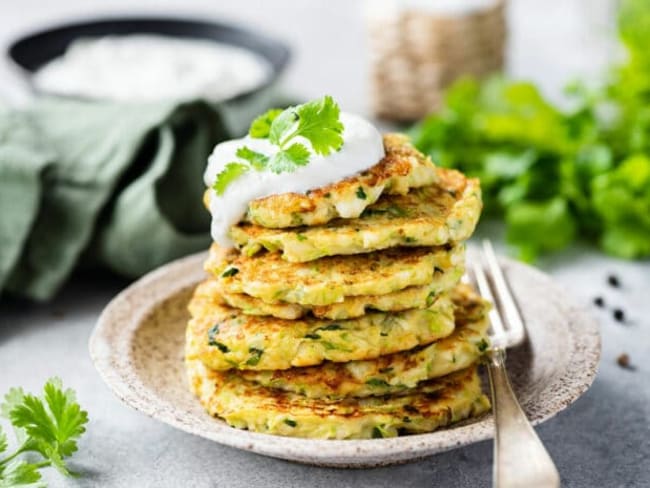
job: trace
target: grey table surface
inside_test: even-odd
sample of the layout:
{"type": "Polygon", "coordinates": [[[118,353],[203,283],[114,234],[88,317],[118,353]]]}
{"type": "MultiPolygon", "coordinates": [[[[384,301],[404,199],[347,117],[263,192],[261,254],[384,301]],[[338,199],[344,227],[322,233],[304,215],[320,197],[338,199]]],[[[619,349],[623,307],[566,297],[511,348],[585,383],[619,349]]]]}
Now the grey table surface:
{"type": "MultiPolygon", "coordinates": [[[[331,487],[490,486],[491,442],[484,442],[402,466],[363,470],[336,470],[297,465],[231,449],[169,428],[122,405],[110,392],[93,369],[87,350],[87,341],[101,308],[128,283],[110,276],[76,274],[55,301],[40,305],[7,301],[0,302],[0,393],[17,384],[36,391],[49,376],[57,375],[78,392],[80,402],[90,413],[90,424],[72,464],[83,476],[65,481],[55,473],[47,473],[51,486],[150,487],[277,487],[331,487]]],[[[588,487],[650,486],[650,307],[650,262],[630,263],[608,258],[587,247],[575,247],[560,255],[546,258],[536,264],[563,285],[574,301],[590,309],[600,323],[603,342],[602,360],[597,379],[591,389],[571,407],[537,429],[557,463],[565,486],[588,487]],[[615,359],[624,352],[630,355],[634,371],[620,368],[615,359]],[[612,319],[612,308],[621,307],[628,317],[623,325],[612,319]],[[619,276],[622,286],[616,289],[607,284],[608,274],[619,276]],[[591,304],[595,296],[603,296],[607,308],[600,309],[591,304]]],[[[217,5],[208,0],[188,1],[140,1],[138,13],[151,11],[225,18],[257,27],[286,39],[295,49],[294,63],[284,82],[287,91],[305,96],[332,93],[349,110],[367,112],[366,63],[360,2],[316,0],[301,2],[288,0],[223,2],[217,5]],[[342,26],[332,36],[333,23],[342,26]]],[[[610,26],[611,2],[606,0],[520,0],[511,3],[510,16],[513,21],[509,51],[509,71],[517,76],[536,79],[551,97],[558,97],[560,84],[574,76],[595,74],[616,51],[606,35],[610,26]]],[[[94,15],[133,11],[128,0],[112,0],[98,4],[76,0],[46,3],[33,0],[0,5],[0,41],[5,42],[17,33],[51,22],[94,15]]],[[[8,69],[0,68],[0,92],[17,104],[24,96],[8,69]]]]}

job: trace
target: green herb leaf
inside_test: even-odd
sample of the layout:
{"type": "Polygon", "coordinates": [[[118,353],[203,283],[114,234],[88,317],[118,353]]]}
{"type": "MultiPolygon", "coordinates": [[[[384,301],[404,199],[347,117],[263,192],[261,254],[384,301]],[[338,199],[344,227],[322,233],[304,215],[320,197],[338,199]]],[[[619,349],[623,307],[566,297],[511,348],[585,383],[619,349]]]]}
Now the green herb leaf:
{"type": "Polygon", "coordinates": [[[9,389],[4,398],[4,402],[0,406],[0,414],[5,418],[10,419],[10,413],[14,408],[22,403],[25,396],[25,393],[23,389],[14,387],[9,389]]]}
{"type": "Polygon", "coordinates": [[[343,330],[343,328],[340,324],[332,323],[334,324],[329,324],[325,326],[319,327],[313,331],[334,331],[343,330]]]}
{"type": "Polygon", "coordinates": [[[46,383],[44,389],[44,401],[39,398],[29,394],[25,394],[21,403],[11,409],[9,414],[12,424],[24,430],[30,438],[36,441],[35,449],[47,458],[61,471],[65,474],[69,473],[62,458],[72,455],[77,449],[76,439],[85,432],[85,425],[88,420],[86,411],[81,410],[76,402],[74,393],[71,389],[63,390],[61,380],[57,378],[53,378],[46,383]]]}
{"type": "Polygon", "coordinates": [[[257,365],[259,362],[264,351],[265,350],[253,347],[249,347],[249,352],[251,355],[247,361],[246,360],[246,365],[253,366],[257,365]]]}
{"type": "Polygon", "coordinates": [[[0,427],[0,453],[4,452],[7,448],[8,447],[8,443],[6,435],[3,430],[1,424],[0,427]]]}
{"type": "Polygon", "coordinates": [[[221,275],[221,277],[225,278],[230,277],[232,277],[238,274],[239,273],[239,269],[235,267],[228,267],[221,275]]]}
{"type": "Polygon", "coordinates": [[[367,198],[367,195],[364,190],[363,187],[359,186],[356,192],[357,199],[358,198],[364,200],[367,198]]]}
{"type": "Polygon", "coordinates": [[[255,151],[246,146],[242,146],[236,150],[236,156],[248,162],[252,168],[259,171],[264,169],[268,163],[269,158],[263,154],[255,151]]]}
{"type": "Polygon", "coordinates": [[[488,342],[484,339],[480,339],[482,340],[478,342],[477,345],[478,350],[482,353],[486,351],[487,350],[489,346],[488,342]]]}
{"type": "MultiPolygon", "coordinates": [[[[87,413],[81,409],[71,389],[64,389],[60,379],[52,378],[45,383],[43,397],[25,393],[21,388],[13,388],[6,394],[4,403],[0,406],[3,416],[9,418],[16,432],[19,448],[15,453],[0,461],[0,487],[11,486],[45,486],[39,481],[41,477],[39,469],[49,466],[53,466],[66,476],[72,474],[66,465],[65,458],[73,454],[77,449],[77,440],[85,431],[85,425],[88,421],[87,413]],[[21,452],[31,452],[39,454],[43,460],[37,463],[29,463],[13,458],[21,452]]],[[[7,447],[6,436],[0,430],[0,452],[5,451],[7,447]]]]}
{"type": "Polygon", "coordinates": [[[316,154],[327,155],[334,151],[339,150],[343,143],[342,133],[344,128],[339,119],[340,113],[339,107],[331,96],[326,96],[321,99],[316,100],[294,107],[288,108],[273,121],[269,135],[269,140],[283,150],[289,142],[297,137],[303,137],[310,142],[313,150],[316,154]]]}
{"type": "Polygon", "coordinates": [[[35,464],[31,464],[17,459],[14,459],[4,466],[0,466],[0,488],[26,487],[27,488],[44,488],[48,485],[41,481],[41,475],[38,470],[39,466],[35,464]]]}
{"type": "Polygon", "coordinates": [[[310,102],[299,106],[296,110],[299,118],[297,135],[305,138],[309,140],[315,153],[323,155],[327,155],[340,149],[343,143],[342,133],[344,128],[339,119],[340,113],[339,107],[331,96],[326,96],[321,99],[310,102]]]}
{"type": "Polygon", "coordinates": [[[321,343],[326,350],[338,350],[350,352],[350,350],[329,341],[321,341],[321,343]]]}
{"type": "Polygon", "coordinates": [[[218,342],[216,338],[218,336],[220,329],[220,324],[216,323],[218,324],[213,325],[208,331],[208,344],[211,345],[216,345],[218,342]]]}
{"type": "MultiPolygon", "coordinates": [[[[13,408],[21,403],[25,394],[24,389],[15,387],[9,389],[4,398],[4,402],[0,406],[0,415],[6,419],[10,418],[9,414],[13,408]]],[[[26,442],[27,436],[24,430],[15,426],[13,426],[14,435],[18,444],[22,444],[26,442]]]]}
{"type": "Polygon", "coordinates": [[[370,207],[366,208],[362,214],[362,217],[366,217],[378,215],[385,215],[390,218],[396,218],[408,216],[408,212],[402,208],[398,206],[394,205],[389,206],[384,208],[376,208],[370,207]]]}
{"type": "Polygon", "coordinates": [[[277,116],[271,125],[268,137],[271,143],[281,148],[286,141],[292,138],[295,132],[294,128],[296,127],[299,117],[296,111],[297,107],[289,107],[277,116]]]}
{"type": "Polygon", "coordinates": [[[302,144],[298,143],[294,143],[285,150],[275,153],[269,160],[268,165],[268,169],[277,174],[285,172],[294,172],[298,167],[306,165],[309,161],[310,151],[302,144]]]}
{"type": "Polygon", "coordinates": [[[222,343],[223,342],[218,341],[214,338],[210,339],[209,338],[208,345],[216,347],[220,350],[219,351],[225,354],[229,352],[231,352],[230,351],[229,347],[222,343]]]}
{"type": "Polygon", "coordinates": [[[283,112],[283,109],[279,109],[271,109],[254,119],[249,129],[249,135],[254,138],[268,138],[272,122],[283,112]]]}
{"type": "MultiPolygon", "coordinates": [[[[85,431],[85,425],[88,420],[87,412],[81,410],[76,400],[76,396],[73,390],[69,389],[63,390],[62,381],[58,378],[54,378],[47,382],[44,387],[45,399],[53,420],[55,428],[53,432],[58,448],[56,453],[64,457],[69,456],[77,450],[77,440],[85,431]]],[[[37,423],[36,418],[33,423],[37,423]]]]}
{"type": "Polygon", "coordinates": [[[284,419],[284,423],[287,425],[291,427],[295,427],[297,426],[297,422],[295,420],[289,419],[284,419]]]}
{"type": "Polygon", "coordinates": [[[371,436],[373,438],[379,439],[378,438],[390,437],[386,431],[383,425],[378,425],[373,428],[371,436]]]}
{"type": "Polygon", "coordinates": [[[232,162],[227,164],[221,172],[217,176],[213,188],[218,195],[222,195],[230,184],[249,171],[251,167],[242,163],[232,162]]]}
{"type": "Polygon", "coordinates": [[[370,386],[377,387],[387,387],[389,386],[388,382],[382,379],[378,378],[369,378],[365,383],[370,386]]]}

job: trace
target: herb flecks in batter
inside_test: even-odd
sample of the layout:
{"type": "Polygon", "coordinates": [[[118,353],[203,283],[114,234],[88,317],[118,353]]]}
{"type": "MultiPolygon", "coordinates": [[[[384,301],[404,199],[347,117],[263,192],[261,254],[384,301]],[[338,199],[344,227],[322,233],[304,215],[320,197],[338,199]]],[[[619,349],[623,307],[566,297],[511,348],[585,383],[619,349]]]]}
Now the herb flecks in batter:
{"type": "Polygon", "coordinates": [[[261,349],[253,347],[249,347],[249,352],[251,355],[247,361],[246,360],[246,365],[253,366],[257,365],[259,362],[264,351],[261,349]]]}
{"type": "Polygon", "coordinates": [[[221,276],[225,278],[235,276],[239,271],[239,269],[235,267],[230,267],[223,272],[221,276]]]}

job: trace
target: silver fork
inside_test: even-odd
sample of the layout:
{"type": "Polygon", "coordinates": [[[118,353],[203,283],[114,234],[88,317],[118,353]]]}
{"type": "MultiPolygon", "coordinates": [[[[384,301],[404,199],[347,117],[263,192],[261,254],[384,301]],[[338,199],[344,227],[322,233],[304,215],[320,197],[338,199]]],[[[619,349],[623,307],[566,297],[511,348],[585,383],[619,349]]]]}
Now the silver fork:
{"type": "Polygon", "coordinates": [[[485,239],[482,243],[482,253],[473,249],[469,256],[469,261],[480,294],[494,305],[489,313],[491,346],[489,351],[487,364],[491,390],[492,404],[495,425],[493,483],[494,488],[535,487],[551,488],[560,486],[559,474],[551,458],[526,417],[513,392],[506,370],[505,363],[506,349],[520,344],[525,338],[524,324],[516,304],[497,259],[491,242],[485,239]]]}

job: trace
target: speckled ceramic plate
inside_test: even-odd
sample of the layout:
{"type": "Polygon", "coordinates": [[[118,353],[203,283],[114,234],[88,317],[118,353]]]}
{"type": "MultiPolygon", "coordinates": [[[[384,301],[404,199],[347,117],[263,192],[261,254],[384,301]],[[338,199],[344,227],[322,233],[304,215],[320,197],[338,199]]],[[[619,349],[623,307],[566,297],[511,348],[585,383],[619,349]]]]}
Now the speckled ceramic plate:
{"type": "MultiPolygon", "coordinates": [[[[207,414],[188,390],[183,363],[184,332],[188,315],[186,307],[194,286],[204,277],[201,265],[206,255],[200,254],[176,261],[149,274],[119,294],[103,311],[90,341],[90,352],[97,370],[119,398],[132,407],[172,426],[226,445],[274,457],[311,464],[344,467],[376,466],[404,462],[489,438],[493,435],[492,417],[488,416],[433,433],[385,439],[337,441],[298,439],[256,433],[232,428],[207,414]]],[[[528,338],[525,344],[508,352],[508,369],[518,397],[529,418],[535,424],[545,421],[564,409],[586,391],[595,377],[600,351],[598,327],[592,318],[569,302],[568,295],[546,275],[525,265],[504,258],[503,265],[526,321],[528,338]]]]}

